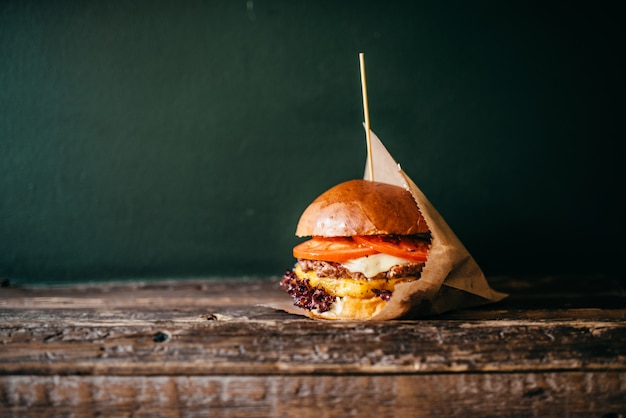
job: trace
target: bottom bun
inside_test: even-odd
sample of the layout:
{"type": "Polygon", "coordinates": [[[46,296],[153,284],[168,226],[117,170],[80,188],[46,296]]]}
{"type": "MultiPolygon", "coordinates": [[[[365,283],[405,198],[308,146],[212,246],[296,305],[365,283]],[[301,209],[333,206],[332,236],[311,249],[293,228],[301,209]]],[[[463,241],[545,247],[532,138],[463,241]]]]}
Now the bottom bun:
{"type": "Polygon", "coordinates": [[[379,297],[374,297],[365,299],[348,296],[337,297],[330,310],[324,312],[320,312],[316,310],[307,311],[308,315],[313,318],[332,320],[352,319],[365,320],[370,319],[383,309],[387,302],[379,297]]]}

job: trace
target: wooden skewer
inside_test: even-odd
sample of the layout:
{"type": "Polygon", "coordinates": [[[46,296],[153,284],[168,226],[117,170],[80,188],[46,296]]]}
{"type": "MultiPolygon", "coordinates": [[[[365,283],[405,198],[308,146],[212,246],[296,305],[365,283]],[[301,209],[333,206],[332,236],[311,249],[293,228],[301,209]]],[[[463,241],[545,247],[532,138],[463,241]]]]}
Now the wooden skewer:
{"type": "Polygon", "coordinates": [[[374,181],[373,163],[371,146],[370,123],[369,113],[367,92],[366,81],[365,64],[364,59],[364,53],[359,53],[360,67],[362,89],[362,93],[364,114],[365,127],[366,133],[367,155],[369,172],[370,181],[374,181]]]}

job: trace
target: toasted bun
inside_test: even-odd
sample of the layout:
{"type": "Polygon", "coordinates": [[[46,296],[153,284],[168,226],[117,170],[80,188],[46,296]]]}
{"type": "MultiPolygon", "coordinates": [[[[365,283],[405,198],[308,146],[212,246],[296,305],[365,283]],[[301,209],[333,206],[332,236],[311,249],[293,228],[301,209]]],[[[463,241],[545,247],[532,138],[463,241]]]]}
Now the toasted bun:
{"type": "Polygon", "coordinates": [[[321,313],[314,311],[307,311],[307,313],[310,317],[315,318],[331,320],[343,320],[347,319],[362,320],[366,320],[370,319],[376,314],[381,311],[387,302],[380,298],[376,297],[365,299],[348,296],[344,296],[334,303],[334,307],[332,310],[321,313]]]}
{"type": "Polygon", "coordinates": [[[302,214],[296,229],[296,236],[343,236],[366,235],[409,235],[428,232],[428,227],[414,199],[409,191],[397,186],[384,183],[365,180],[351,180],[339,184],[326,191],[312,202],[302,214]]]}

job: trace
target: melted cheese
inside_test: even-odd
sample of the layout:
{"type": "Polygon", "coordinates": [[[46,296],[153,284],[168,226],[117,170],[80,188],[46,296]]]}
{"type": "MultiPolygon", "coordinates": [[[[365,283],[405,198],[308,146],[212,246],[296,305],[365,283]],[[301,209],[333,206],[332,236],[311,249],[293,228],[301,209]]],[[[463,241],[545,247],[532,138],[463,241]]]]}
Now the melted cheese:
{"type": "Polygon", "coordinates": [[[307,279],[312,287],[320,286],[326,290],[331,295],[339,298],[349,296],[359,298],[370,298],[376,296],[372,289],[393,291],[396,284],[400,282],[405,282],[414,279],[405,277],[397,279],[358,280],[350,278],[338,279],[317,276],[316,271],[303,271],[298,264],[293,272],[301,279],[307,279]]]}
{"type": "Polygon", "coordinates": [[[398,265],[409,263],[410,260],[405,259],[381,253],[355,259],[342,263],[345,268],[352,272],[359,272],[363,274],[368,278],[372,278],[381,273],[390,270],[391,267],[398,265]]]}

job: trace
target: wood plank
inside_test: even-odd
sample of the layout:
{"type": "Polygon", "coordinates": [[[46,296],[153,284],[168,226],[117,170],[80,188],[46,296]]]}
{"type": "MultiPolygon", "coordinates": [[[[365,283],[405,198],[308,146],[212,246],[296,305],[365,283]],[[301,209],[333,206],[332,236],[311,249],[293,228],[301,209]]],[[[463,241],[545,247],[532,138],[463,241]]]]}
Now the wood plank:
{"type": "MultiPolygon", "coordinates": [[[[260,304],[270,304],[291,301],[278,284],[278,277],[252,280],[226,280],[222,279],[200,280],[160,280],[141,282],[100,283],[80,285],[45,287],[31,287],[11,286],[9,282],[0,288],[0,309],[95,309],[131,308],[135,310],[160,308],[166,310],[190,310],[195,311],[209,307],[220,308],[238,307],[244,309],[260,304]]],[[[508,311],[521,314],[525,312],[544,313],[549,319],[556,313],[572,310],[600,310],[626,309],[626,280],[612,277],[547,277],[526,278],[502,277],[490,277],[493,287],[511,295],[501,302],[476,309],[467,309],[445,315],[470,318],[474,314],[483,319],[495,309],[500,314],[508,311]]]]}
{"type": "Polygon", "coordinates": [[[61,416],[84,417],[102,416],[113,417],[288,417],[374,416],[379,417],[487,416],[498,417],[545,416],[580,417],[617,417],[626,414],[626,372],[604,372],[544,373],[514,373],[447,374],[350,376],[306,375],[284,376],[85,376],[0,376],[0,417],[54,417],[61,416]]]}
{"type": "MultiPolygon", "coordinates": [[[[214,314],[178,312],[144,311],[140,313],[118,310],[85,314],[56,317],[54,311],[24,311],[21,318],[14,317],[0,329],[0,374],[185,375],[220,374],[298,374],[302,373],[363,374],[511,371],[555,371],[626,370],[626,321],[611,320],[487,320],[432,319],[417,321],[361,322],[331,322],[296,319],[283,313],[283,319],[264,319],[214,314]]],[[[268,308],[256,308],[261,312],[268,308]]]]}
{"type": "Polygon", "coordinates": [[[452,312],[432,318],[382,322],[331,322],[310,320],[263,306],[287,299],[275,280],[158,281],[142,283],[103,283],[92,285],[44,288],[0,287],[0,417],[90,416],[131,417],[230,416],[419,416],[624,416],[626,412],[626,298],[620,279],[600,278],[596,281],[545,277],[539,278],[493,280],[494,286],[512,296],[499,304],[452,312]]]}
{"type": "Polygon", "coordinates": [[[537,284],[553,290],[547,294],[557,298],[566,290],[567,300],[590,300],[580,291],[587,290],[596,297],[623,298],[620,290],[607,281],[593,293],[588,289],[589,281],[569,287],[555,284],[555,279],[531,281],[514,280],[500,283],[503,290],[519,289],[508,302],[455,312],[428,319],[379,323],[314,321],[258,305],[282,301],[287,297],[274,280],[158,282],[144,283],[120,283],[48,288],[28,288],[12,287],[0,289],[0,374],[174,375],[323,373],[330,374],[387,374],[485,372],[626,370],[626,309],[576,303],[563,304],[558,310],[537,305],[532,309],[522,309],[524,300],[536,292],[537,284]],[[577,286],[576,299],[568,292],[577,286]]]}
{"type": "Polygon", "coordinates": [[[126,308],[197,309],[207,305],[218,306],[253,306],[258,303],[289,300],[288,296],[279,287],[278,280],[264,279],[266,280],[213,280],[167,281],[105,283],[67,286],[41,287],[15,287],[11,286],[0,288],[0,309],[22,309],[35,308],[39,309],[126,308]]]}

